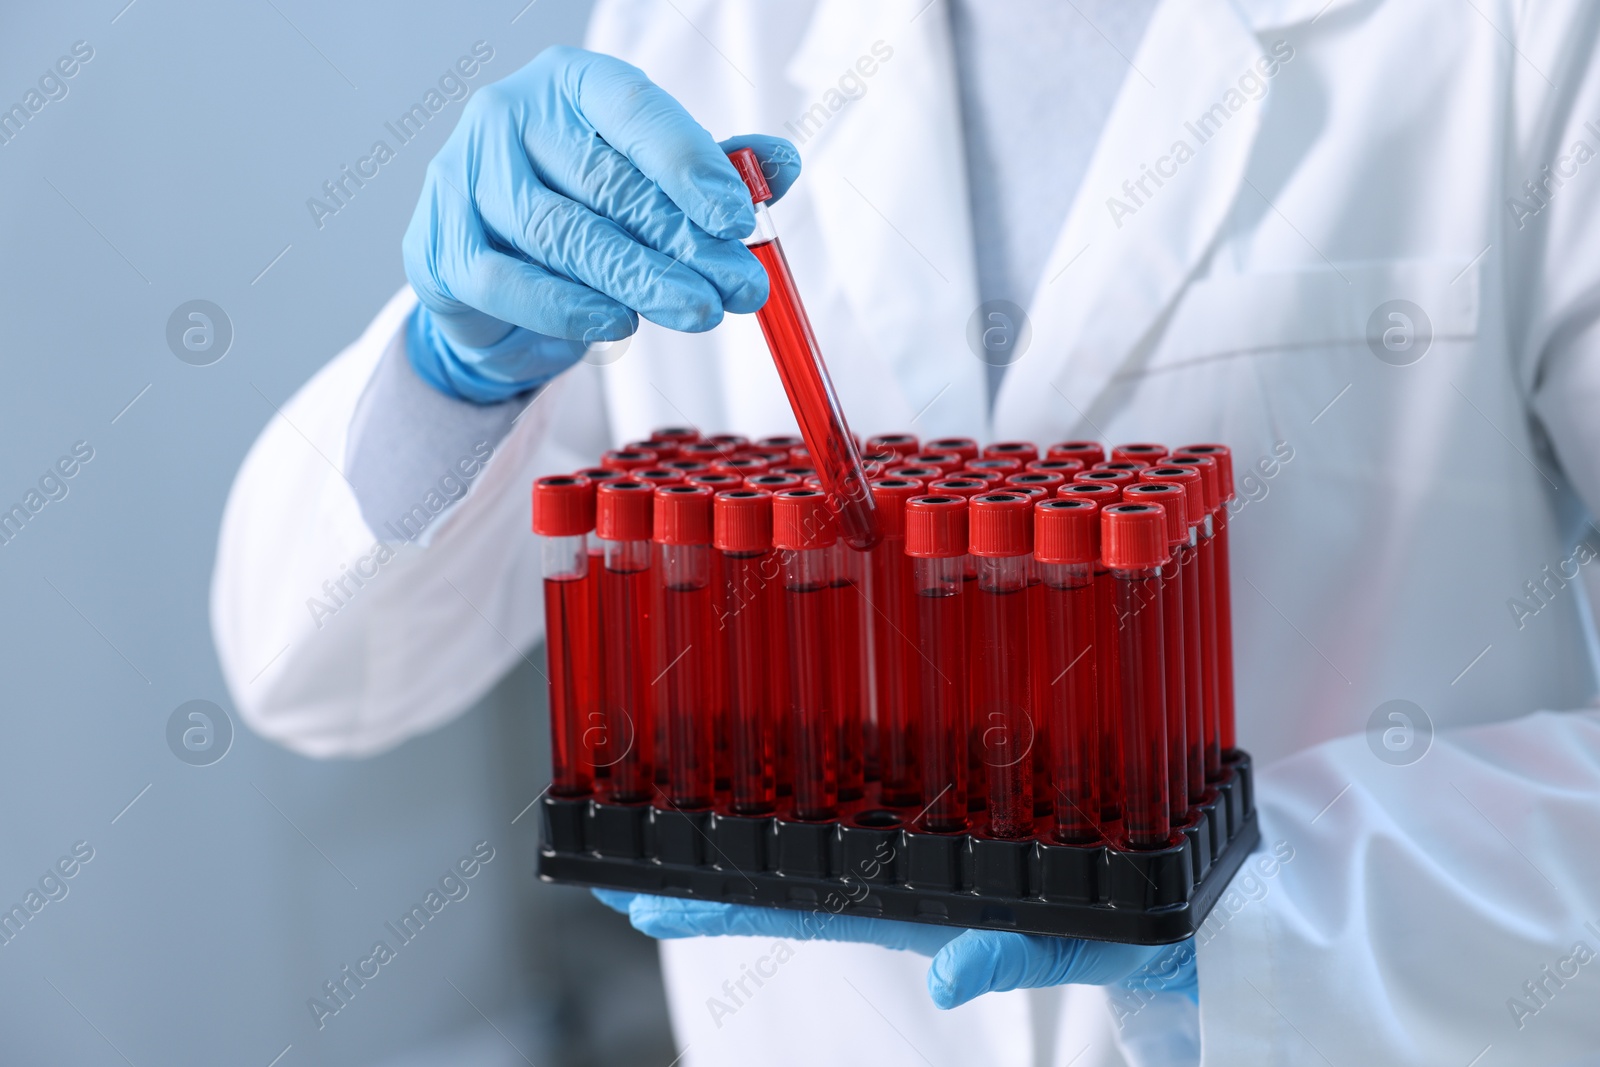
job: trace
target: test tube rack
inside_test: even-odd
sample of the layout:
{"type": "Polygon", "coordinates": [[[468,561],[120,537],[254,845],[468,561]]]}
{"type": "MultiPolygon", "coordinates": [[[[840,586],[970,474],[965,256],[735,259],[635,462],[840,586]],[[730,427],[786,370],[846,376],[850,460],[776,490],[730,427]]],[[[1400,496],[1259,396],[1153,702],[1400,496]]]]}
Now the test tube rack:
{"type": "MultiPolygon", "coordinates": [[[[1138,847],[1115,813],[1126,782],[1105,764],[1107,822],[1088,836],[1062,834],[1052,800],[1051,729],[1041,700],[1026,745],[997,750],[1040,775],[1027,831],[998,834],[983,793],[986,770],[977,756],[960,755],[975,777],[960,828],[928,826],[934,790],[896,780],[891,732],[918,732],[918,708],[889,708],[882,640],[897,619],[916,643],[915,619],[873,599],[913,591],[878,586],[875,567],[859,566],[861,660],[828,670],[856,678],[859,722],[839,727],[861,752],[830,740],[834,760],[857,760],[859,783],[830,766],[832,806],[823,814],[796,811],[794,709],[783,707],[784,671],[773,659],[758,664],[777,686],[763,684],[764,804],[730,788],[730,761],[741,759],[739,732],[730,721],[727,649],[705,656],[691,713],[704,727],[700,736],[661,722],[663,680],[676,666],[661,609],[662,555],[654,558],[655,599],[640,602],[650,621],[644,628],[607,617],[596,583],[611,529],[594,530],[598,487],[631,482],[638,496],[655,497],[665,485],[699,484],[715,495],[788,493],[806,485],[808,457],[799,442],[666,430],[602,457],[601,465],[534,492],[534,527],[545,539],[555,782],[539,803],[543,835],[537,873],[545,881],[794,910],[821,920],[841,914],[1150,945],[1179,942],[1195,934],[1245,858],[1259,844],[1250,756],[1234,743],[1225,524],[1232,484],[1227,449],[1207,445],[1172,453],[1151,445],[1121,446],[1108,457],[1098,443],[1068,442],[1042,450],[1011,441],[982,448],[961,438],[922,443],[904,434],[869,439],[865,457],[889,537],[904,537],[907,501],[959,494],[956,481],[979,482],[985,508],[1001,508],[1000,496],[1018,495],[1031,511],[1042,497],[1151,501],[1132,510],[1184,509],[1184,500],[1204,501],[1204,531],[1218,543],[1217,586],[1206,591],[1207,655],[1187,679],[1198,679],[1217,707],[1180,685],[1209,714],[1196,745],[1212,752],[1203,777],[1173,809],[1161,840],[1138,847]],[[631,691],[637,707],[619,708],[600,676],[606,655],[636,658],[650,688],[631,691]],[[678,775],[695,771],[671,750],[675,741],[704,746],[701,771],[712,795],[687,805],[678,775]],[[1128,495],[1131,485],[1157,483],[1173,463],[1205,477],[1167,479],[1185,493],[1128,495]],[[632,796],[618,796],[619,756],[633,760],[648,752],[632,796]],[[574,614],[551,581],[589,583],[580,598],[593,610],[574,614]],[[614,637],[624,632],[641,648],[618,650],[614,637]],[[607,747],[625,722],[628,742],[607,747]]],[[[708,597],[724,597],[722,561],[711,551],[708,597]]],[[[684,539],[677,519],[664,535],[657,518],[653,548],[684,539]]],[[[1162,585],[1176,586],[1179,558],[1176,540],[1162,585]]],[[[972,722],[969,739],[978,753],[983,724],[972,722]]],[[[761,616],[782,631],[782,612],[761,616]]],[[[721,643],[724,624],[702,631],[721,643]]],[[[782,657],[782,639],[767,647],[782,657]]]]}

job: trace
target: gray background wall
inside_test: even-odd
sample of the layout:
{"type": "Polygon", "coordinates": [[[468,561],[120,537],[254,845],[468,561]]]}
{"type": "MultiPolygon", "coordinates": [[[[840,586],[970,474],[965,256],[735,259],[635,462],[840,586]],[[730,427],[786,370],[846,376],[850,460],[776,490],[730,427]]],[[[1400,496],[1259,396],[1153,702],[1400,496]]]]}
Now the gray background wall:
{"type": "Polygon", "coordinates": [[[370,762],[313,763],[237,730],[229,753],[211,766],[187,766],[168,749],[166,722],[176,707],[196,698],[229,706],[208,636],[207,595],[218,518],[234,469],[277,405],[357,332],[403,280],[397,247],[425,166],[461,113],[454,101],[319,230],[305,204],[480,39],[495,49],[474,87],[507,75],[550,43],[578,41],[589,4],[580,0],[325,5],[306,0],[96,0],[87,3],[8,5],[0,38],[0,108],[16,103],[79,40],[94,55],[0,151],[0,345],[7,388],[0,395],[0,509],[18,502],[75,442],[88,441],[95,454],[0,552],[0,662],[6,728],[0,758],[0,907],[17,903],[80,840],[95,854],[0,950],[0,1062],[98,1064],[356,1064],[667,1063],[672,1057],[652,948],[581,894],[533,881],[534,817],[511,822],[546,782],[542,687],[526,666],[459,722],[370,762]],[[319,1031],[305,1001],[361,955],[460,856],[485,839],[497,852],[469,889],[319,1031]],[[165,341],[169,315],[193,298],[219,304],[235,330],[226,358],[203,368],[178,360],[165,341]]]}

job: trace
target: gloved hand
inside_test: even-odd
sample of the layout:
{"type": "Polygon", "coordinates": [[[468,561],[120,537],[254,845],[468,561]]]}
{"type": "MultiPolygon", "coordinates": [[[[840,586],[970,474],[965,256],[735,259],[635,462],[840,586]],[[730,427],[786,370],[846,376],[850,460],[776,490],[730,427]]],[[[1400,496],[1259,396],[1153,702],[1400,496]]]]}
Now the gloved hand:
{"type": "Polygon", "coordinates": [[[717,143],[680,105],[636,68],[612,57],[555,46],[506,79],[483,88],[467,103],[461,120],[428,168],[422,193],[403,241],[404,268],[421,304],[408,327],[407,352],[419,375],[446,394],[482,403],[501,400],[543,383],[581,358],[588,344],[625,338],[637,329],[639,315],[674,330],[707,331],[727,312],[750,313],[764,305],[769,287],[765,271],[739,240],[755,227],[750,195],[725,153],[744,146],[755,149],[776,199],[800,173],[799,152],[782,138],[748,136],[717,143]]]}
{"type": "Polygon", "coordinates": [[[594,889],[594,895],[612,909],[627,915],[635,929],[660,939],[702,936],[756,936],[795,940],[824,940],[873,944],[932,957],[927,980],[929,993],[937,1007],[949,1009],[991,992],[1069,984],[1118,985],[1147,992],[1179,992],[1197,1002],[1197,978],[1192,947],[1188,941],[1176,946],[1138,946],[876,919],[822,911],[806,912],[594,889]]]}

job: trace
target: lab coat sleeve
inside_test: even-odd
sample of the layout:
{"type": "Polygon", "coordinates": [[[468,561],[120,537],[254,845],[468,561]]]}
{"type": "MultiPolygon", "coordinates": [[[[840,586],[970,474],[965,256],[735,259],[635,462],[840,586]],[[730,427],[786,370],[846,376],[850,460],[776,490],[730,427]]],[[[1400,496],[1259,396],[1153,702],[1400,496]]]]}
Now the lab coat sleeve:
{"type": "Polygon", "coordinates": [[[235,480],[223,515],[211,594],[213,636],[229,691],[241,718],[259,733],[300,753],[319,757],[368,755],[446,722],[478,700],[512,665],[529,658],[542,633],[539,562],[530,527],[530,484],[537,475],[584,466],[605,446],[606,424],[595,367],[580,365],[543,389],[503,437],[461,458],[452,475],[468,488],[453,501],[442,491],[417,501],[432,517],[425,544],[369,527],[343,470],[350,427],[364,391],[382,361],[403,358],[404,324],[416,301],[408,288],[392,299],[361,337],[280,406],[249,452],[235,480]]]}
{"type": "Polygon", "coordinates": [[[1315,747],[1261,772],[1258,791],[1263,844],[1242,870],[1197,937],[1202,1049],[1207,1064],[1275,1063],[1565,1063],[1592,1052],[1600,1032],[1595,1019],[1600,990],[1600,858],[1593,844],[1600,819],[1600,711],[1537,714],[1435,737],[1420,761],[1396,767],[1379,759],[1365,737],[1344,738],[1315,747]]]}

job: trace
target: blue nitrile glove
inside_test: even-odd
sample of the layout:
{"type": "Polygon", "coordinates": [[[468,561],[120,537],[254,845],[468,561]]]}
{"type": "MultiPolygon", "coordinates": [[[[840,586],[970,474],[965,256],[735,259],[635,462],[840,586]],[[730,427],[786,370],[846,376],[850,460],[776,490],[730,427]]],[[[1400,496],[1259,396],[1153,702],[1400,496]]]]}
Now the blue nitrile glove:
{"type": "Polygon", "coordinates": [[[986,993],[1069,984],[1117,985],[1149,992],[1179,992],[1196,1002],[1198,994],[1194,955],[1190,941],[1174,946],[1139,946],[983,930],[974,930],[832,913],[825,909],[807,912],[595,889],[592,893],[610,908],[628,916],[635,929],[660,939],[705,936],[755,936],[794,940],[825,940],[872,944],[933,957],[926,984],[937,1007],[951,1009],[986,993]]]}
{"type": "Polygon", "coordinates": [[[408,355],[419,375],[446,394],[482,403],[502,400],[547,381],[582,358],[586,345],[628,337],[641,316],[675,330],[704,331],[718,325],[725,311],[749,314],[764,305],[769,287],[763,267],[740,242],[755,226],[749,192],[725,156],[731,148],[754,148],[776,199],[791,186],[801,169],[797,149],[782,138],[747,136],[718,142],[637,68],[614,58],[567,47],[552,47],[505,80],[485,86],[468,102],[458,126],[428,168],[421,197],[403,241],[404,269],[421,303],[406,333],[408,355]]]}

